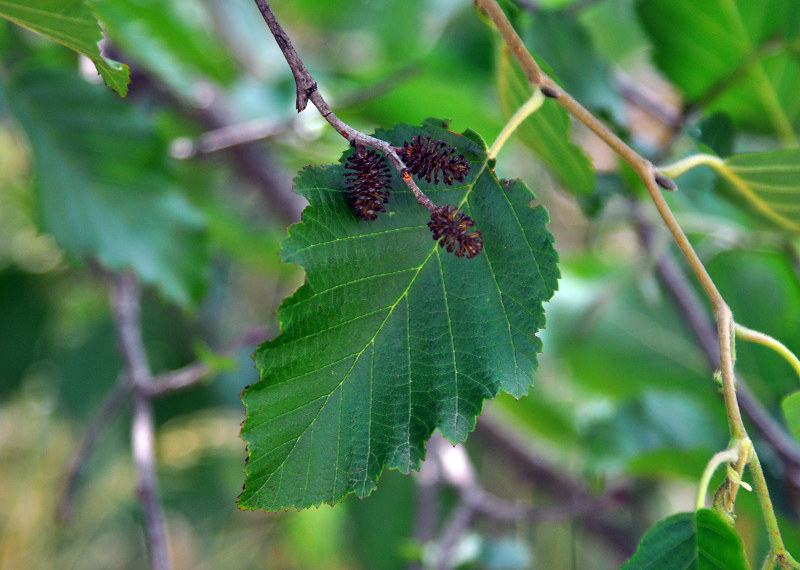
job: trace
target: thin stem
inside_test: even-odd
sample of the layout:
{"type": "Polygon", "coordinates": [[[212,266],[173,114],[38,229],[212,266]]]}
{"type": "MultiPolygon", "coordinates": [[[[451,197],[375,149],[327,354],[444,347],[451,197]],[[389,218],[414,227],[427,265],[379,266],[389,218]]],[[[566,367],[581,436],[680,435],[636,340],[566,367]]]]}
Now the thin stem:
{"type": "Polygon", "coordinates": [[[660,169],[663,173],[676,177],[697,166],[704,165],[710,166],[719,174],[729,181],[739,193],[741,193],[758,212],[783,228],[793,231],[800,231],[800,226],[794,221],[780,214],[757,194],[753,190],[746,180],[742,179],[736,171],[721,158],[706,154],[697,154],[660,169]]]}
{"type": "Polygon", "coordinates": [[[753,484],[757,494],[768,533],[768,538],[772,551],[782,568],[790,568],[788,567],[800,568],[798,564],[785,549],[765,480],[763,470],[757,455],[753,449],[751,455],[749,465],[753,480],[753,484]]]}
{"type": "Polygon", "coordinates": [[[657,171],[653,165],[636,152],[579,103],[554,83],[552,79],[542,72],[495,0],[475,0],[475,5],[486,12],[493,20],[505,42],[510,48],[529,80],[543,88],[550,87],[560,92],[558,97],[553,98],[594,132],[625,160],[642,180],[659,213],[704,290],[710,301],[716,317],[719,335],[723,389],[731,433],[734,438],[741,439],[747,437],[736,399],[731,343],[732,316],[731,312],[681,228],[660,191],[655,178],[657,171]]]}
{"type": "Polygon", "coordinates": [[[137,472],[137,493],[144,515],[144,524],[149,550],[151,567],[155,570],[167,570],[171,568],[168,545],[166,526],[159,501],[158,487],[155,463],[155,424],[151,400],[145,391],[153,382],[141,332],[140,307],[140,288],[135,275],[129,271],[113,275],[111,287],[111,304],[122,356],[134,389],[133,404],[133,414],[131,430],[133,457],[137,472]]]}
{"type": "MultiPolygon", "coordinates": [[[[665,252],[655,261],[658,276],[680,311],[695,337],[711,369],[718,369],[720,364],[717,334],[712,321],[708,318],[698,295],[681,268],[669,253],[665,252]]],[[[776,421],[752,393],[744,379],[736,376],[737,398],[742,410],[765,440],[774,450],[783,463],[786,474],[785,478],[795,489],[800,488],[800,447],[795,439],[787,433],[782,425],[776,421]]],[[[632,214],[637,223],[637,227],[641,242],[648,253],[653,251],[653,225],[644,215],[636,201],[631,201],[632,214]]]]}
{"type": "Polygon", "coordinates": [[[673,178],[678,177],[691,169],[701,165],[706,165],[716,169],[725,164],[724,161],[719,157],[708,154],[695,154],[667,166],[661,167],[658,169],[665,174],[673,178]]]}
{"type": "Polygon", "coordinates": [[[540,69],[495,0],[475,0],[475,5],[486,12],[492,19],[529,80],[541,87],[549,87],[559,92],[559,96],[553,98],[602,139],[630,165],[645,184],[658,210],[681,250],[700,281],[716,312],[724,310],[725,303],[671,212],[658,189],[655,179],[656,170],[652,164],[642,157],[560,87],[540,69]]]}
{"type": "Polygon", "coordinates": [[[540,89],[535,89],[533,94],[512,116],[508,121],[489,150],[488,155],[488,159],[495,159],[506,142],[524,120],[540,108],[546,98],[540,89]]]}
{"type": "Polygon", "coordinates": [[[770,550],[763,563],[760,570],[771,570],[774,566],[776,562],[777,556],[775,552],[770,549],[770,550]]]}
{"type": "Polygon", "coordinates": [[[698,489],[696,500],[695,510],[703,508],[711,478],[718,467],[723,464],[737,460],[739,453],[738,447],[716,453],[711,459],[704,470],[698,489]]]}
{"type": "Polygon", "coordinates": [[[737,323],[734,325],[736,336],[745,340],[756,343],[761,344],[770,348],[782,356],[793,368],[800,379],[800,360],[795,354],[779,341],[764,333],[750,329],[737,323]]]}
{"type": "Polygon", "coordinates": [[[397,153],[394,146],[390,143],[362,133],[341,120],[332,110],[319,91],[316,82],[307,69],[294,48],[290,39],[276,18],[267,0],[254,0],[257,6],[282,52],[294,76],[296,85],[296,107],[299,112],[306,108],[308,101],[312,102],[320,113],[337,132],[351,144],[377,149],[385,155],[420,204],[432,212],[438,207],[426,196],[414,181],[404,163],[397,153]]]}

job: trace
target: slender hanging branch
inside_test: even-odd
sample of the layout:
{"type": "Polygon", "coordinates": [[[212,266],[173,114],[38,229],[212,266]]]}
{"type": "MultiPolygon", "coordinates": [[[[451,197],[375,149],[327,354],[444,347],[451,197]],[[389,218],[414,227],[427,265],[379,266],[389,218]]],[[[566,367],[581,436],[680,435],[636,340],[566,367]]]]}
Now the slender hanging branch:
{"type": "MultiPolygon", "coordinates": [[[[739,443],[750,442],[742,420],[737,398],[734,371],[734,323],[732,313],[673,214],[660,191],[659,186],[671,190],[676,189],[674,182],[625,143],[592,114],[558,86],[540,69],[508,20],[496,0],[474,0],[475,5],[490,16],[505,43],[514,55],[531,83],[541,89],[543,93],[559,102],[563,107],[595,133],[629,164],[643,182],[656,208],[708,297],[716,318],[720,359],[720,376],[731,436],[739,443]]],[[[771,549],[783,567],[791,559],[783,544],[769,495],[757,455],[749,445],[738,445],[740,453],[735,466],[735,476],[726,478],[727,486],[722,501],[727,505],[732,505],[736,497],[745,465],[750,465],[756,491],[767,527],[771,549]],[[744,449],[752,450],[745,457],[744,449]]]]}
{"type": "MultiPolygon", "coordinates": [[[[693,334],[710,367],[714,369],[719,367],[719,348],[717,344],[717,334],[713,323],[704,310],[698,294],[676,261],[670,254],[665,252],[656,258],[656,270],[661,282],[673,300],[693,334]]],[[[786,470],[786,477],[794,488],[800,489],[800,447],[795,439],[787,433],[782,425],[772,417],[751,391],[743,378],[737,376],[737,397],[742,410],[754,427],[780,458],[786,470]]],[[[654,227],[644,215],[637,202],[631,200],[631,215],[635,219],[640,241],[649,255],[654,255],[653,235],[654,227]]]]}
{"type": "Polygon", "coordinates": [[[487,13],[494,22],[504,41],[516,58],[529,80],[543,90],[553,90],[553,98],[575,117],[586,125],[626,161],[642,180],[659,213],[698,279],[712,305],[718,325],[724,397],[732,436],[738,438],[746,438],[747,436],[736,399],[732,351],[732,334],[733,322],[731,312],[684,233],[659,190],[659,186],[667,185],[671,189],[675,187],[671,179],[658,172],[656,168],[623,141],[591,113],[561,88],[541,70],[495,0],[474,0],[477,7],[487,13]]]}
{"type": "Polygon", "coordinates": [[[316,83],[297,53],[289,37],[276,18],[267,0],[254,0],[282,52],[294,76],[296,87],[296,107],[298,112],[303,111],[310,100],[320,113],[338,133],[352,145],[373,148],[382,152],[399,174],[419,203],[432,212],[438,207],[426,196],[414,181],[409,171],[391,143],[381,140],[358,131],[340,119],[332,110],[321,94],[316,83]]]}

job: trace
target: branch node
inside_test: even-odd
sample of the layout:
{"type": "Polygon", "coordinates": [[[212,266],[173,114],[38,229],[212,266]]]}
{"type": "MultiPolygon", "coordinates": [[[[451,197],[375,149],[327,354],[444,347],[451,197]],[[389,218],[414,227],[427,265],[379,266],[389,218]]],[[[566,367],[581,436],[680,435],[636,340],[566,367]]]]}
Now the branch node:
{"type": "Polygon", "coordinates": [[[662,188],[666,190],[673,191],[677,190],[677,186],[672,179],[661,172],[656,172],[654,175],[654,179],[657,184],[662,188]]]}
{"type": "Polygon", "coordinates": [[[556,99],[562,96],[560,92],[554,88],[548,85],[542,85],[540,88],[542,92],[546,97],[556,99]]]}

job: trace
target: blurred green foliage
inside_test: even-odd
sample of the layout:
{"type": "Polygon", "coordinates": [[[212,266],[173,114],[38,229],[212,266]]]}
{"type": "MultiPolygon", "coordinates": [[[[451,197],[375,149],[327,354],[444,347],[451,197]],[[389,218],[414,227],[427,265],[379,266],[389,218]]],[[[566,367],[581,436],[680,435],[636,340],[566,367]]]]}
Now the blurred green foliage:
{"type": "MultiPolygon", "coordinates": [[[[70,525],[54,525],[53,519],[69,455],[121,369],[108,308],[108,286],[96,261],[113,268],[134,267],[148,284],[143,311],[146,346],[156,374],[194,362],[198,345],[220,349],[256,326],[277,335],[276,306],[303,281],[297,267],[278,262],[279,243],[302,204],[278,205],[296,171],[306,163],[334,163],[347,144],[311,109],[296,115],[292,75],[251,0],[97,0],[94,4],[107,38],[103,53],[131,65],[130,93],[120,101],[72,51],[0,19],[0,568],[129,568],[147,565],[128,440],[127,409],[111,426],[86,466],[70,525]],[[270,122],[272,135],[254,145],[260,171],[236,150],[178,159],[175,149],[224,124],[245,124],[258,118],[270,122]]],[[[523,144],[512,143],[498,157],[498,174],[524,178],[550,213],[562,264],[561,290],[549,305],[542,369],[536,384],[520,403],[505,397],[487,404],[486,411],[567,477],[580,478],[592,491],[625,487],[624,501],[609,508],[635,543],[658,518],[693,507],[697,479],[707,459],[726,445],[726,417],[709,368],[674,303],[653,275],[653,259],[638,246],[628,207],[641,191],[592,137],[573,124],[569,132],[586,150],[599,174],[594,193],[578,202],[523,144]]],[[[750,47],[699,2],[668,0],[550,1],[509,3],[522,36],[572,92],[654,160],[669,162],[696,151],[695,138],[721,153],[773,149],[797,144],[800,5],[790,0],[733,1],[750,47]],[[658,111],[676,114],[691,103],[684,125],[667,125],[658,111]],[[709,54],[723,54],[710,74],[704,71],[709,54]],[[701,48],[685,51],[687,35],[701,48]]],[[[372,497],[307,511],[269,514],[237,511],[234,502],[243,482],[244,445],[237,435],[244,412],[236,394],[257,378],[250,344],[235,352],[236,368],[157,402],[159,472],[174,564],[181,568],[402,568],[430,554],[430,545],[414,541],[420,484],[416,477],[386,472],[372,497]]],[[[454,130],[473,129],[491,142],[504,123],[497,74],[498,37],[475,14],[471,2],[456,0],[293,0],[272,6],[335,111],[362,132],[437,116],[452,118],[454,130]]],[[[739,322],[770,334],[800,353],[800,269],[798,237],[766,227],[745,208],[736,209],[717,192],[715,175],[702,169],[684,176],[670,201],[739,322]]],[[[574,520],[499,522],[479,517],[459,550],[466,568],[609,568],[623,562],[619,552],[574,520]]],[[[543,507],[554,503],[547,487],[530,478],[502,451],[471,440],[466,445],[486,489],[505,498],[543,507]]],[[[781,423],[780,401],[798,386],[789,365],[763,347],[737,344],[737,369],[769,413],[781,423]]],[[[784,467],[753,429],[789,546],[800,543],[796,504],[786,485],[784,467]]],[[[744,495],[736,525],[755,564],[767,549],[756,501],[744,495]]],[[[434,531],[440,531],[455,498],[444,490],[434,531]]],[[[655,253],[673,252],[666,237],[658,232],[655,253]]]]}

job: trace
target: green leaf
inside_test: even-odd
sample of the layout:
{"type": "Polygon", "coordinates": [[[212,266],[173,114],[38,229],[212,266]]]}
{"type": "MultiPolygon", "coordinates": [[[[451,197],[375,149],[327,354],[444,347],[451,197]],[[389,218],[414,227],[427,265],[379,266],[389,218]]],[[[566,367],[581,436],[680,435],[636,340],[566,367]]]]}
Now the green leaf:
{"type": "Polygon", "coordinates": [[[117,44],[135,61],[186,96],[195,96],[197,81],[214,81],[225,84],[233,78],[237,68],[228,51],[209,30],[209,23],[212,19],[208,14],[204,14],[202,4],[173,0],[96,0],[95,9],[109,33],[117,44]]]}
{"type": "Polygon", "coordinates": [[[7,93],[11,109],[29,137],[37,166],[37,196],[43,230],[53,234],[62,248],[72,257],[78,259],[95,256],[111,269],[133,268],[144,281],[157,285],[172,299],[182,304],[197,301],[204,290],[208,265],[202,217],[179,192],[165,165],[166,145],[157,138],[149,118],[97,86],[92,85],[69,73],[42,68],[20,73],[10,79],[7,93]]]}
{"type": "Polygon", "coordinates": [[[781,404],[786,423],[796,440],[800,441],[800,391],[797,391],[784,398],[781,404]]]}
{"type": "Polygon", "coordinates": [[[310,200],[300,224],[292,227],[281,256],[306,268],[306,283],[278,309],[282,334],[258,348],[254,358],[262,379],[242,393],[248,413],[241,432],[250,452],[240,507],[273,510],[337,502],[349,492],[364,497],[374,489],[384,466],[406,472],[418,468],[425,452],[424,442],[437,427],[451,442],[463,441],[473,428],[484,401],[503,390],[519,397],[528,391],[542,345],[534,333],[545,325],[542,303],[553,295],[559,275],[552,236],[546,229],[548,214],[543,207],[531,207],[532,193],[521,181],[498,181],[488,164],[485,146],[472,131],[460,136],[446,129],[446,122],[430,119],[421,128],[403,124],[375,135],[398,146],[415,135],[429,135],[453,145],[470,161],[471,170],[464,182],[453,187],[421,183],[434,203],[458,205],[473,218],[484,239],[484,251],[473,259],[458,258],[436,245],[427,226],[429,212],[419,205],[395,173],[389,211],[373,223],[357,219],[347,203],[343,166],[306,167],[296,179],[295,190],[310,200]]]}
{"type": "Polygon", "coordinates": [[[0,15],[20,25],[45,36],[91,59],[105,83],[122,96],[126,95],[130,79],[128,66],[102,56],[97,44],[103,37],[100,27],[90,8],[84,0],[0,0],[0,15]]]}
{"type": "Polygon", "coordinates": [[[791,45],[793,31],[788,29],[789,15],[792,6],[788,0],[766,0],[762,2],[747,0],[711,0],[701,3],[690,0],[638,0],[637,9],[643,25],[652,42],[654,60],[664,73],[683,90],[689,100],[706,104],[710,110],[726,111],[740,128],[776,133],[788,141],[794,141],[794,132],[800,118],[800,104],[796,96],[796,87],[800,81],[800,63],[796,56],[796,48],[791,45]]]}
{"type": "Polygon", "coordinates": [[[574,12],[563,10],[541,10],[536,13],[531,25],[525,29],[525,42],[531,50],[557,70],[560,82],[570,94],[584,105],[594,110],[607,113],[618,124],[622,125],[626,123],[625,112],[618,90],[611,83],[612,72],[608,64],[594,47],[589,36],[575,16],[574,12]]]}
{"type": "MultiPolygon", "coordinates": [[[[534,113],[521,124],[517,131],[522,140],[555,175],[565,187],[578,194],[589,193],[593,190],[595,182],[594,171],[590,160],[580,147],[570,140],[570,119],[567,111],[555,102],[547,99],[538,111],[534,113]]],[[[509,117],[533,94],[530,85],[521,69],[513,62],[507,49],[502,48],[498,65],[498,76],[501,105],[504,113],[509,117]]]]}
{"type": "Polygon", "coordinates": [[[719,156],[726,157],[732,154],[736,134],[734,126],[729,116],[721,111],[705,118],[692,128],[687,129],[687,133],[697,146],[701,152],[719,156]]]}
{"type": "Polygon", "coordinates": [[[733,570],[749,568],[744,552],[742,541],[737,532],[710,509],[701,509],[695,512],[676,514],[660,521],[645,534],[632,558],[622,567],[626,570],[658,568],[662,570],[677,569],[688,569],[703,570],[708,569],[733,570]]]}
{"type": "Polygon", "coordinates": [[[800,164],[800,149],[780,151],[736,154],[727,158],[722,165],[714,165],[715,169],[722,174],[723,187],[744,200],[746,206],[780,227],[795,232],[800,232],[800,164]]]}
{"type": "Polygon", "coordinates": [[[580,15],[580,20],[591,37],[598,50],[616,63],[629,62],[638,58],[642,50],[646,48],[648,42],[633,8],[634,0],[605,0],[601,2],[595,2],[581,6],[580,15]],[[608,33],[611,29],[615,33],[608,33]]]}

